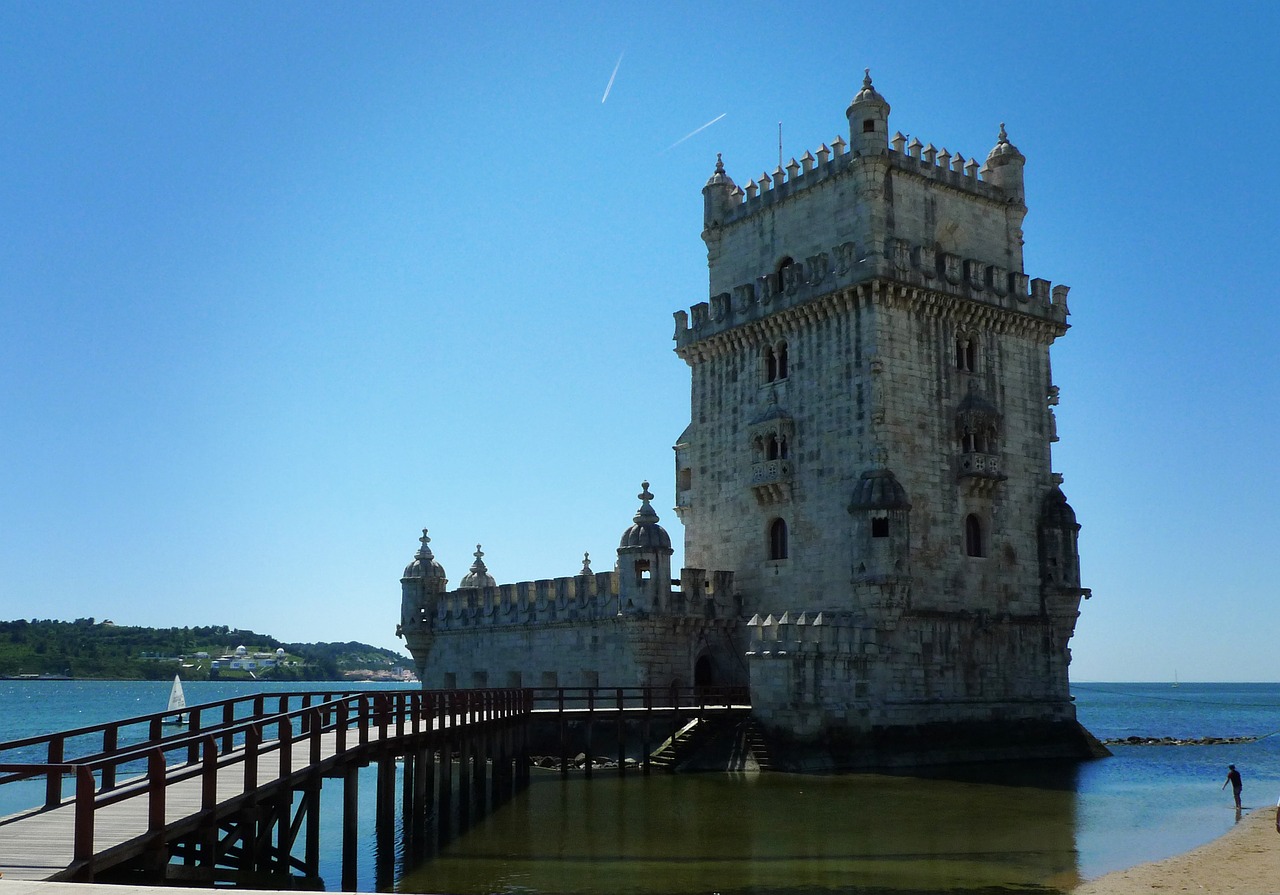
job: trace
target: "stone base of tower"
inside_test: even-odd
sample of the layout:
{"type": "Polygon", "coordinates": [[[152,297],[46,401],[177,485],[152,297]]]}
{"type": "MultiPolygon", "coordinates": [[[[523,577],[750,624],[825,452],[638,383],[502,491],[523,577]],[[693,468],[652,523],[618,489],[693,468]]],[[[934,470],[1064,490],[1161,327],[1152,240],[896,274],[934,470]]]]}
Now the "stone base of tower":
{"type": "Polygon", "coordinates": [[[890,609],[860,613],[783,613],[749,621],[750,643],[747,654],[753,717],[770,739],[774,766],[796,770],[887,767],[1024,759],[1088,759],[1107,753],[1077,722],[1068,689],[1065,650],[1055,648],[1054,619],[1046,615],[992,618],[963,613],[917,612],[890,609]]]}
{"type": "Polygon", "coordinates": [[[1042,760],[1088,761],[1109,754],[1105,747],[1076,721],[1022,720],[924,723],[867,730],[830,726],[807,738],[798,738],[789,730],[760,723],[773,769],[800,772],[901,768],[987,762],[1042,760]]]}

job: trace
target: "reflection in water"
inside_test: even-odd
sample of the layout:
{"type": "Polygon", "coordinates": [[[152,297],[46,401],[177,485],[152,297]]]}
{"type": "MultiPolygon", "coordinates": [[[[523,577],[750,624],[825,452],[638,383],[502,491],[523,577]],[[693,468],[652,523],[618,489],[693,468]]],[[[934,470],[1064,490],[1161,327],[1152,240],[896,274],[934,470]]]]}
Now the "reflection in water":
{"type": "Polygon", "coordinates": [[[478,893],[754,893],[881,892],[904,893],[1014,890],[1048,892],[1066,890],[1079,881],[1075,849],[1076,797],[1067,779],[1055,781],[1049,769],[1018,766],[922,777],[863,774],[816,776],[773,773],[747,776],[720,774],[562,780],[556,773],[535,776],[529,789],[399,881],[401,892],[478,893]]]}

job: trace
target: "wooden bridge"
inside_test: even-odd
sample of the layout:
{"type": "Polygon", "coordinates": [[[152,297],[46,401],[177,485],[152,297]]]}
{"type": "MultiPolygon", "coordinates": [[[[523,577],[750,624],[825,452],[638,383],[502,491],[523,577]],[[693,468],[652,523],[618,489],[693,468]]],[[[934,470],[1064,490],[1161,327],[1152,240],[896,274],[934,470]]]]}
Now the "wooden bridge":
{"type": "Polygon", "coordinates": [[[537,726],[543,743],[552,743],[561,774],[569,774],[572,753],[617,755],[617,773],[650,772],[649,756],[664,731],[676,732],[692,718],[747,712],[745,691],[627,688],[453,690],[380,690],[257,694],[189,707],[182,714],[158,713],[0,744],[0,787],[19,788],[36,805],[0,820],[0,871],[4,878],[211,885],[228,883],[269,888],[320,888],[320,790],[325,778],[342,781],[342,890],[356,890],[360,768],[376,763],[375,854],[377,889],[388,892],[394,884],[397,835],[406,862],[417,863],[528,784],[531,738],[537,726]],[[401,823],[397,832],[396,766],[401,764],[401,823]]]}

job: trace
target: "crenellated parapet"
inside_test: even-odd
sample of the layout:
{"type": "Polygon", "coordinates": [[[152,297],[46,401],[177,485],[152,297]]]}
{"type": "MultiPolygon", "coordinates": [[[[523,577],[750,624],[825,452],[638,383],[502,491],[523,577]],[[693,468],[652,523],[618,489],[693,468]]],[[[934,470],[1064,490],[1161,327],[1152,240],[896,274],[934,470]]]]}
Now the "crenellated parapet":
{"type": "Polygon", "coordinates": [[[782,659],[802,653],[821,653],[830,657],[875,659],[880,653],[881,647],[879,643],[880,629],[865,616],[857,616],[852,613],[821,611],[812,613],[802,612],[784,612],[779,615],[754,616],[747,624],[749,638],[747,656],[754,659],[782,659]]]}
{"type": "Polygon", "coordinates": [[[437,633],[478,628],[551,625],[607,619],[636,615],[649,617],[736,618],[733,573],[682,568],[680,579],[671,580],[650,609],[641,612],[625,607],[621,601],[620,572],[611,571],[482,587],[460,587],[411,608],[402,624],[406,633],[437,633]]]}
{"type": "Polygon", "coordinates": [[[815,302],[880,278],[950,297],[1043,320],[1060,333],[1066,329],[1068,286],[1057,284],[978,259],[971,259],[923,245],[914,245],[905,239],[888,238],[879,252],[870,252],[850,240],[794,262],[778,273],[762,272],[755,279],[674,314],[676,353],[701,341],[755,321],[761,321],[792,309],[803,315],[815,302]]]}
{"type": "MultiPolygon", "coordinates": [[[[709,207],[707,225],[712,226],[728,226],[842,176],[861,160],[868,157],[850,147],[842,137],[837,136],[830,145],[823,143],[815,153],[807,150],[798,160],[794,157],[784,166],[780,165],[741,186],[727,177],[715,182],[724,184],[723,195],[714,211],[709,207]]],[[[918,176],[982,199],[1001,204],[1021,198],[1020,190],[987,179],[995,171],[990,162],[980,163],[976,158],[923,143],[915,136],[909,141],[898,131],[891,141],[891,149],[876,156],[898,171],[918,176]]]]}

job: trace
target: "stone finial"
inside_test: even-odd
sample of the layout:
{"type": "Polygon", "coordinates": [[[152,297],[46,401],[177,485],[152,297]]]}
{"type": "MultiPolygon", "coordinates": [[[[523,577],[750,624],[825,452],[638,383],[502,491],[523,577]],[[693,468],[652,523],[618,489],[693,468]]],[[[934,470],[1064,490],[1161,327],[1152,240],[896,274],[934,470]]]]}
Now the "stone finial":
{"type": "Polygon", "coordinates": [[[422,531],[422,535],[419,539],[420,543],[420,547],[414,556],[417,558],[431,561],[434,557],[432,552],[428,545],[431,540],[428,535],[428,529],[424,528],[422,531]]]}
{"type": "Polygon", "coordinates": [[[636,524],[655,523],[659,520],[657,513],[653,509],[650,503],[655,496],[649,492],[649,482],[645,480],[642,484],[642,492],[636,496],[642,501],[642,505],[637,511],[633,519],[636,524]]]}
{"type": "Polygon", "coordinates": [[[479,543],[477,544],[474,554],[475,560],[470,568],[471,571],[476,572],[487,570],[482,558],[484,554],[479,543]]]}
{"type": "Polygon", "coordinates": [[[580,574],[584,576],[590,576],[594,574],[590,566],[589,557],[589,552],[584,552],[584,558],[582,564],[582,569],[580,574]]]}

